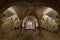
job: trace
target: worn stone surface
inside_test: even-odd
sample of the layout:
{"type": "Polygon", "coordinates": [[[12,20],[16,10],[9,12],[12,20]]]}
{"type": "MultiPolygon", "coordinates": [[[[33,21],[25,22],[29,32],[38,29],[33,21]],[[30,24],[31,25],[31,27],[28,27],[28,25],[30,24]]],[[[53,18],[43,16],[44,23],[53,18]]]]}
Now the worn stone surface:
{"type": "Polygon", "coordinates": [[[2,35],[4,34],[1,34],[0,36],[0,40],[60,40],[60,32],[56,34],[54,33],[49,32],[44,30],[41,31],[41,35],[37,35],[39,34],[35,31],[36,32],[30,31],[32,32],[26,31],[28,32],[25,31],[23,36],[23,33],[22,35],[20,31],[16,30],[11,32],[7,34],[2,35]]]}

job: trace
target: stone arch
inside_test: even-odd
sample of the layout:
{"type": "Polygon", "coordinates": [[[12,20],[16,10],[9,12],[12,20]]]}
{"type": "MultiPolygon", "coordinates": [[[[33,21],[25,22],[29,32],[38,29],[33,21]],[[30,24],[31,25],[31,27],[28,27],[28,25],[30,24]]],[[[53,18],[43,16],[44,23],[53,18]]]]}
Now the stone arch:
{"type": "MultiPolygon", "coordinates": [[[[34,8],[34,10],[41,9],[43,9],[42,12],[44,9],[44,7],[48,8],[46,7],[50,8],[55,9],[53,10],[57,11],[58,14],[58,12],[56,8],[51,5],[45,3],[41,3],[37,2],[39,3],[33,3],[32,5],[34,8]]],[[[35,12],[35,16],[38,18],[36,13],[35,12]]],[[[43,15],[43,13],[39,13],[42,15],[43,15]]],[[[41,11],[42,10],[40,10],[40,11],[41,11]]],[[[41,15],[41,17],[42,17],[42,16],[41,15]]]]}
{"type": "MultiPolygon", "coordinates": [[[[18,13],[18,16],[20,17],[21,20],[23,20],[25,16],[26,17],[28,13],[26,13],[26,12],[29,7],[30,6],[34,7],[34,9],[31,10],[34,10],[34,13],[32,13],[38,19],[38,21],[41,20],[42,17],[43,16],[43,13],[40,14],[35,12],[37,8],[39,9],[41,6],[47,6],[47,7],[50,7],[54,9],[56,9],[52,7],[52,5],[48,5],[44,3],[33,3],[33,4],[30,4],[25,2],[21,2],[21,5],[23,5],[24,4],[25,7],[27,5],[27,7],[26,7],[27,9],[26,10],[20,10],[20,12],[22,12],[22,13],[18,13]],[[23,13],[23,11],[25,12],[23,13]],[[27,4],[25,5],[25,4],[27,4]],[[40,15],[42,15],[40,16],[40,15]],[[23,13],[23,14],[22,13],[23,13]],[[26,14],[25,14],[26,13],[26,14]],[[21,14],[21,15],[20,15],[21,14]],[[23,17],[23,18],[22,17],[23,17]],[[40,19],[39,19],[40,18],[40,19]]],[[[20,2],[15,2],[15,3],[7,5],[1,10],[1,13],[4,12],[5,10],[11,6],[19,4],[20,2]],[[18,3],[16,4],[16,3],[18,3]]],[[[41,10],[39,10],[40,12],[41,10]]],[[[19,9],[19,8],[18,8],[19,9]]],[[[39,24],[40,24],[40,23],[39,24]]]]}
{"type": "Polygon", "coordinates": [[[38,2],[30,4],[27,2],[13,2],[15,3],[8,4],[3,7],[5,8],[2,8],[0,12],[2,13],[8,8],[14,5],[22,3],[20,4],[26,4],[31,5],[35,7],[40,6],[45,6],[50,7],[54,9],[56,9],[56,8],[52,6],[54,5],[50,5],[45,3],[40,2],[36,3],[38,2]]]}
{"type": "Polygon", "coordinates": [[[32,16],[26,16],[23,21],[22,27],[24,27],[25,22],[29,22],[30,21],[34,23],[35,23],[35,27],[38,27],[39,23],[38,25],[38,19],[37,21],[36,17],[32,16]]]}

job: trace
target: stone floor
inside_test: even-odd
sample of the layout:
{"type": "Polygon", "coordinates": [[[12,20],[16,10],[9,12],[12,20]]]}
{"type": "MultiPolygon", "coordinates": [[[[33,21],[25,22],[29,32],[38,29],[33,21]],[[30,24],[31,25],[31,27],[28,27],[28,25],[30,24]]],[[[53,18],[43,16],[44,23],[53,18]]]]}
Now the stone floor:
{"type": "Polygon", "coordinates": [[[22,31],[22,33],[19,29],[17,30],[12,31],[9,33],[1,34],[0,32],[0,40],[60,40],[60,33],[54,33],[44,30],[42,30],[40,35],[37,33],[39,33],[37,29],[37,31],[22,31]]]}

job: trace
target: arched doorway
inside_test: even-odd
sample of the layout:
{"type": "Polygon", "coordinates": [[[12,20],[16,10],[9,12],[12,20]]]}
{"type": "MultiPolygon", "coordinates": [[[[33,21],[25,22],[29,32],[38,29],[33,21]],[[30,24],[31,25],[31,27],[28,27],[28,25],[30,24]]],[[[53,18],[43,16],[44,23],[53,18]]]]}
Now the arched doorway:
{"type": "Polygon", "coordinates": [[[36,29],[34,28],[38,27],[38,20],[33,16],[26,16],[23,21],[22,27],[24,27],[26,29],[36,29]]]}

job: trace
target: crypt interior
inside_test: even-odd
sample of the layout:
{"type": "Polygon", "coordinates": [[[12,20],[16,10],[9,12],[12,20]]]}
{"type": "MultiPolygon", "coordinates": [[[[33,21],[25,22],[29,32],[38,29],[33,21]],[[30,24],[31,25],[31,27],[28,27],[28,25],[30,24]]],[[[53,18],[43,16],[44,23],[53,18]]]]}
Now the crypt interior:
{"type": "Polygon", "coordinates": [[[3,3],[0,7],[1,10],[0,11],[0,40],[60,40],[60,12],[58,8],[59,7],[53,7],[55,6],[51,5],[41,2],[22,2],[18,1],[20,2],[15,2],[8,4],[7,4],[3,7],[2,8],[3,3]]]}

